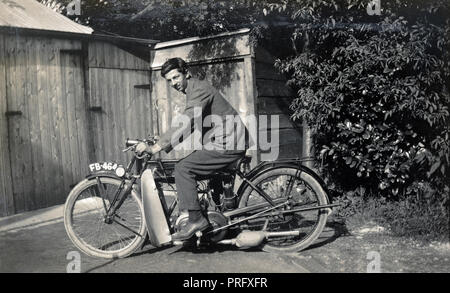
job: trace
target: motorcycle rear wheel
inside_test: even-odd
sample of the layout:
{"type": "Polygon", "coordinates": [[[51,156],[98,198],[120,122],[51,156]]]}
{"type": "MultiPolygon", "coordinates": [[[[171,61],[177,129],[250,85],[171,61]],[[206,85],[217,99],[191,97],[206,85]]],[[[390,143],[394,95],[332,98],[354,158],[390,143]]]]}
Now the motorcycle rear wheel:
{"type": "Polygon", "coordinates": [[[105,220],[106,210],[110,205],[110,201],[113,197],[121,182],[120,180],[107,177],[100,177],[100,181],[104,189],[104,196],[102,197],[100,192],[100,188],[96,179],[84,180],[75,186],[67,198],[64,209],[64,223],[68,236],[76,247],[86,254],[94,257],[111,259],[116,258],[123,258],[130,255],[140,248],[145,240],[147,233],[143,209],[141,201],[139,197],[133,189],[126,198],[121,207],[117,210],[113,221],[109,223],[105,220]]]}
{"type": "MultiPolygon", "coordinates": [[[[275,217],[275,216],[250,220],[246,223],[251,230],[261,230],[266,225],[266,232],[273,232],[298,231],[299,236],[286,236],[270,238],[260,247],[265,251],[272,252],[298,252],[310,246],[320,235],[326,223],[328,213],[327,209],[313,209],[308,211],[289,213],[275,217]]],[[[287,198],[290,196],[293,203],[288,209],[311,208],[316,206],[328,204],[328,198],[324,189],[318,180],[306,170],[288,167],[280,167],[263,173],[252,179],[252,183],[262,189],[273,199],[287,198]]],[[[264,202],[266,202],[249,184],[243,191],[239,203],[239,207],[244,207],[264,202]]],[[[284,210],[288,210],[284,207],[273,211],[284,210]]]]}

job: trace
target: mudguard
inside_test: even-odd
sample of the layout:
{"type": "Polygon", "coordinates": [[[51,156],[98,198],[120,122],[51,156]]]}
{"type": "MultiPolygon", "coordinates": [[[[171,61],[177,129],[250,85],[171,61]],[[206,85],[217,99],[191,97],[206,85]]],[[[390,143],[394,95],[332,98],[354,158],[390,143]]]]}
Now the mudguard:
{"type": "MultiPolygon", "coordinates": [[[[274,169],[285,167],[297,168],[309,174],[315,178],[321,185],[325,192],[326,196],[328,202],[330,202],[329,197],[329,193],[325,183],[323,181],[314,171],[300,163],[304,160],[298,159],[285,159],[285,160],[266,162],[262,162],[255,167],[249,174],[246,175],[247,179],[251,180],[264,173],[270,171],[274,169]]],[[[244,181],[239,187],[237,191],[238,196],[240,201],[242,194],[248,184],[244,181]]]]}
{"type": "Polygon", "coordinates": [[[170,231],[163,208],[154,179],[152,171],[148,169],[143,172],[141,179],[141,184],[142,202],[145,215],[146,224],[151,244],[157,247],[159,247],[172,241],[172,239],[170,231]]]}

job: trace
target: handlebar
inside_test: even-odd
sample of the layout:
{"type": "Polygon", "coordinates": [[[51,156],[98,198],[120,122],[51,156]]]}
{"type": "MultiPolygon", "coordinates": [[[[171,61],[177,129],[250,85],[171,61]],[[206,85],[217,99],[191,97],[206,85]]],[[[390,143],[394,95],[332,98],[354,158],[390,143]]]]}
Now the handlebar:
{"type": "Polygon", "coordinates": [[[126,147],[131,147],[137,145],[138,143],[143,141],[144,140],[132,139],[127,138],[126,143],[125,142],[126,147]]]}
{"type": "MultiPolygon", "coordinates": [[[[125,144],[125,145],[127,148],[122,151],[124,152],[128,152],[126,151],[134,150],[137,144],[141,142],[143,142],[149,145],[154,145],[159,139],[159,137],[157,136],[149,136],[148,139],[131,139],[127,138],[125,144]]],[[[146,155],[140,156],[138,156],[136,153],[136,157],[139,159],[141,159],[146,155]]]]}

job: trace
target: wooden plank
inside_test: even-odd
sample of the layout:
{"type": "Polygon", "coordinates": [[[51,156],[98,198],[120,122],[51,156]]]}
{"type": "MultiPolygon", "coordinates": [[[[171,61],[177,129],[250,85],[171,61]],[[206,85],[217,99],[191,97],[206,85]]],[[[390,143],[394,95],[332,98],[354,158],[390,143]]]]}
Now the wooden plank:
{"type": "MultiPolygon", "coordinates": [[[[70,58],[71,54],[67,54],[62,52],[57,52],[58,63],[60,70],[60,76],[56,78],[56,82],[62,85],[55,90],[59,93],[60,100],[57,104],[57,115],[60,127],[59,131],[61,154],[61,158],[60,167],[63,171],[62,192],[65,196],[69,192],[70,186],[76,182],[76,176],[74,170],[78,164],[77,162],[76,145],[74,142],[76,139],[76,134],[73,133],[76,129],[73,120],[75,114],[75,110],[73,105],[74,93],[71,87],[73,83],[71,68],[72,66],[70,58]]],[[[73,42],[65,41],[60,45],[63,47],[68,47],[73,46],[73,42]]],[[[54,201],[60,201],[60,198],[55,198],[54,201]]]]}
{"type": "MultiPolygon", "coordinates": [[[[16,206],[21,206],[21,195],[23,192],[23,184],[20,171],[18,167],[18,163],[21,157],[18,142],[20,138],[20,127],[19,120],[24,118],[20,116],[13,116],[8,118],[9,138],[9,145],[11,165],[11,172],[13,191],[13,196],[12,206],[14,213],[18,212],[16,206]]],[[[9,111],[18,111],[20,110],[17,98],[17,82],[18,78],[17,71],[17,49],[16,35],[4,35],[5,43],[6,62],[7,90],[7,107],[9,111]]]]}
{"type": "Polygon", "coordinates": [[[195,63],[206,64],[220,60],[229,60],[237,57],[240,58],[251,54],[250,46],[248,46],[249,34],[240,34],[242,35],[227,36],[227,37],[211,39],[198,39],[191,42],[183,42],[183,40],[178,41],[172,45],[168,42],[158,44],[153,51],[154,51],[154,57],[152,61],[151,68],[154,70],[159,69],[166,60],[175,56],[182,58],[188,62],[195,63]]]}
{"type": "Polygon", "coordinates": [[[93,41],[89,41],[91,42],[88,42],[88,68],[92,67],[96,67],[97,62],[98,64],[97,58],[98,54],[97,53],[97,42],[93,41]]]}
{"type": "Polygon", "coordinates": [[[126,85],[124,85],[122,80],[123,76],[128,74],[122,70],[115,69],[113,73],[113,80],[116,86],[114,97],[113,113],[114,117],[114,143],[111,147],[113,154],[113,161],[122,161],[122,155],[120,150],[123,145],[124,125],[123,121],[124,121],[123,109],[120,105],[123,98],[121,94],[122,88],[126,85]]]}
{"type": "Polygon", "coordinates": [[[98,44],[97,53],[98,67],[102,68],[106,67],[107,58],[106,54],[106,50],[105,46],[106,46],[104,42],[98,44]]]}
{"type": "Polygon", "coordinates": [[[107,42],[91,41],[89,44],[89,67],[92,68],[124,69],[135,70],[149,70],[149,63],[145,60],[135,56],[126,50],[126,46],[119,47],[113,44],[107,42]]]}
{"type": "Polygon", "coordinates": [[[59,54],[58,59],[60,73],[56,80],[60,85],[59,89],[60,95],[60,99],[57,105],[57,120],[60,140],[61,156],[61,167],[63,179],[61,181],[62,186],[64,191],[68,190],[73,181],[72,163],[71,156],[71,146],[69,128],[68,115],[68,111],[73,111],[68,106],[68,96],[66,96],[66,92],[67,84],[71,82],[67,79],[67,61],[65,56],[59,54]]]}
{"type": "MultiPolygon", "coordinates": [[[[122,100],[121,98],[124,115],[125,132],[124,134],[125,138],[134,138],[136,134],[133,110],[132,105],[133,107],[133,101],[131,97],[131,87],[127,86],[123,86],[123,96],[122,100]]],[[[131,81],[130,77],[130,73],[128,73],[123,76],[123,81],[125,85],[129,85],[131,81]]]]}
{"type": "Polygon", "coordinates": [[[106,147],[104,137],[106,129],[104,122],[104,118],[106,111],[103,104],[103,97],[105,92],[103,80],[101,75],[103,70],[101,69],[92,69],[94,74],[95,94],[95,105],[102,107],[102,111],[93,113],[95,115],[97,123],[97,128],[95,129],[99,132],[98,139],[98,146],[96,154],[96,161],[104,161],[106,157],[106,147]]]}
{"type": "Polygon", "coordinates": [[[255,62],[255,75],[257,79],[270,80],[286,81],[286,78],[281,74],[278,71],[274,66],[273,64],[260,62],[255,62]]]}
{"type": "MultiPolygon", "coordinates": [[[[126,70],[128,71],[117,71],[123,74],[117,75],[121,83],[119,96],[121,121],[122,126],[121,128],[122,132],[119,138],[119,144],[117,145],[118,151],[123,148],[125,148],[125,139],[134,137],[136,132],[135,127],[135,121],[134,116],[130,110],[131,103],[130,92],[132,91],[132,87],[131,83],[133,83],[132,74],[134,72],[126,70]]],[[[120,162],[125,165],[132,156],[128,153],[120,152],[120,162]]]]}
{"type": "Polygon", "coordinates": [[[140,59],[137,58],[133,55],[128,53],[123,50],[121,50],[123,54],[122,55],[123,60],[121,60],[121,66],[122,68],[133,69],[149,69],[149,63],[145,61],[141,61],[145,62],[145,66],[139,66],[139,63],[140,59]]]}
{"type": "Polygon", "coordinates": [[[24,188],[24,194],[26,202],[26,210],[32,210],[36,209],[36,194],[33,187],[33,167],[32,160],[33,156],[32,151],[33,150],[31,142],[31,124],[33,123],[31,115],[33,105],[30,104],[29,101],[28,89],[30,81],[27,77],[28,65],[28,58],[27,37],[23,37],[21,43],[22,48],[24,48],[21,62],[24,65],[21,69],[21,74],[23,81],[23,87],[22,91],[23,95],[23,101],[24,109],[26,109],[26,118],[24,125],[25,126],[24,133],[24,139],[26,142],[26,148],[24,157],[23,157],[26,168],[24,170],[24,184],[27,184],[24,188]]]}
{"type": "Polygon", "coordinates": [[[69,185],[75,184],[76,180],[76,174],[78,174],[79,159],[77,153],[78,145],[77,134],[77,130],[75,108],[75,103],[76,95],[74,89],[74,69],[72,65],[73,60],[71,55],[62,53],[60,55],[61,61],[61,65],[63,69],[63,76],[62,74],[63,82],[63,95],[66,99],[66,114],[67,128],[69,147],[69,155],[67,159],[69,159],[70,163],[68,167],[70,166],[70,178],[69,185]]]}
{"type": "Polygon", "coordinates": [[[284,81],[271,80],[257,79],[256,82],[258,94],[258,97],[292,97],[293,93],[291,89],[290,89],[286,86],[284,81]]]}
{"type": "MultiPolygon", "coordinates": [[[[160,74],[154,74],[154,83],[153,87],[154,89],[154,93],[152,97],[152,100],[155,106],[154,111],[155,109],[155,117],[158,117],[157,126],[157,134],[162,135],[168,129],[167,112],[165,100],[171,98],[168,92],[168,89],[166,85],[166,81],[162,78],[160,74]]],[[[160,157],[166,159],[173,158],[173,152],[168,154],[164,152],[160,152],[160,157]]]]}
{"type": "Polygon", "coordinates": [[[36,110],[36,105],[39,104],[37,92],[37,77],[36,42],[38,42],[37,38],[28,37],[26,47],[27,54],[26,79],[27,80],[26,87],[26,96],[28,104],[30,121],[30,144],[32,147],[32,159],[31,164],[33,185],[32,183],[33,194],[28,195],[34,198],[35,202],[33,209],[45,207],[45,195],[44,186],[41,182],[42,172],[41,168],[42,164],[42,160],[41,143],[42,145],[39,117],[39,111],[36,110]]]}
{"type": "MultiPolygon", "coordinates": [[[[104,107],[105,111],[103,118],[105,125],[104,139],[105,143],[105,160],[108,161],[113,160],[114,131],[114,125],[115,127],[113,110],[114,106],[113,103],[115,95],[115,87],[111,84],[113,80],[114,69],[103,69],[104,76],[103,85],[105,90],[105,94],[102,98],[102,107],[104,107]]],[[[107,50],[106,45],[105,43],[105,50],[107,50]]],[[[108,62],[107,58],[105,62],[108,62]]]]}
{"type": "Polygon", "coordinates": [[[49,78],[47,74],[48,63],[46,58],[48,49],[45,43],[46,39],[44,38],[38,38],[35,43],[36,57],[36,108],[37,112],[36,119],[37,126],[40,130],[40,146],[36,153],[41,157],[41,161],[37,163],[36,170],[40,171],[36,184],[41,184],[41,202],[42,206],[49,206],[50,196],[52,190],[50,186],[50,171],[52,168],[52,162],[51,157],[48,153],[50,141],[50,131],[53,126],[49,121],[49,115],[50,111],[48,107],[48,100],[47,96],[48,92],[47,85],[49,78]]]}
{"type": "Polygon", "coordinates": [[[62,156],[60,131],[59,128],[60,115],[64,115],[67,113],[58,113],[58,105],[63,97],[60,85],[60,48],[64,43],[56,39],[52,39],[47,42],[47,49],[45,52],[45,56],[46,82],[47,87],[45,91],[45,95],[48,109],[48,128],[50,140],[45,143],[48,144],[49,148],[48,169],[47,169],[49,185],[48,195],[49,199],[48,206],[50,206],[61,203],[60,197],[64,196],[66,194],[68,186],[60,184],[64,180],[61,172],[62,162],[62,156]]]}
{"type": "Polygon", "coordinates": [[[105,59],[105,68],[120,68],[117,51],[115,46],[113,46],[109,43],[106,43],[105,41],[105,53],[107,54],[108,58],[105,59]]]}
{"type": "Polygon", "coordinates": [[[112,150],[113,144],[113,128],[114,126],[113,121],[113,116],[111,99],[114,95],[114,90],[110,83],[111,83],[113,70],[111,69],[102,69],[103,75],[102,77],[104,78],[102,82],[103,86],[102,92],[105,94],[101,96],[102,102],[102,106],[105,110],[102,116],[104,125],[104,131],[103,133],[104,137],[105,155],[104,159],[107,161],[113,160],[113,154],[112,150]]]}
{"type": "MultiPolygon", "coordinates": [[[[87,153],[88,155],[88,149],[87,147],[88,143],[87,126],[88,126],[86,114],[86,109],[84,93],[83,67],[82,60],[81,56],[73,56],[74,64],[74,73],[75,107],[75,116],[77,129],[77,133],[78,147],[77,154],[79,158],[79,165],[77,170],[78,172],[75,177],[75,181],[74,184],[82,180],[85,176],[89,170],[88,167],[89,163],[87,153]]],[[[62,198],[58,199],[62,201],[62,198]]]]}
{"type": "MultiPolygon", "coordinates": [[[[102,132],[103,134],[102,114],[104,110],[100,112],[90,112],[91,117],[93,117],[93,121],[94,131],[96,135],[94,136],[95,140],[95,161],[100,161],[103,156],[103,139],[102,132]]],[[[89,68],[90,88],[90,98],[91,102],[89,106],[101,107],[100,97],[99,80],[98,74],[101,69],[95,68],[89,68]]]]}
{"type": "Polygon", "coordinates": [[[275,61],[275,57],[265,49],[261,46],[256,46],[255,51],[255,61],[258,63],[265,63],[269,65],[273,65],[275,61]]]}
{"type": "Polygon", "coordinates": [[[103,97],[105,92],[104,83],[102,77],[103,69],[97,68],[90,68],[90,73],[92,73],[94,88],[93,86],[95,101],[95,106],[101,107],[101,112],[92,112],[96,119],[96,130],[98,134],[98,137],[96,153],[96,161],[104,161],[106,156],[106,152],[105,147],[106,147],[104,137],[106,130],[106,126],[104,120],[105,113],[106,109],[103,103],[103,97]]]}
{"type": "Polygon", "coordinates": [[[260,97],[257,99],[258,109],[258,113],[261,114],[280,114],[282,113],[287,115],[291,115],[294,111],[289,108],[291,104],[294,99],[291,97],[260,97]]]}
{"type": "Polygon", "coordinates": [[[121,68],[123,69],[127,68],[126,56],[125,51],[115,46],[114,46],[116,50],[117,68],[121,68]]]}
{"type": "Polygon", "coordinates": [[[71,95],[70,108],[68,111],[72,112],[71,120],[69,120],[69,125],[71,125],[71,142],[72,146],[71,148],[72,160],[73,180],[70,185],[74,185],[84,177],[86,173],[86,165],[81,164],[81,156],[85,156],[86,153],[81,152],[83,142],[81,140],[82,126],[80,120],[80,112],[84,111],[80,108],[80,103],[82,108],[82,102],[83,98],[82,93],[84,92],[83,88],[83,84],[81,80],[81,63],[80,56],[72,54],[67,54],[68,62],[70,66],[71,82],[70,87],[71,95]]]}
{"type": "Polygon", "coordinates": [[[301,144],[297,143],[292,143],[294,144],[290,144],[280,145],[278,153],[279,153],[278,158],[278,159],[295,158],[301,158],[302,156],[302,148],[301,144]]]}
{"type": "Polygon", "coordinates": [[[88,155],[86,158],[87,163],[89,164],[94,161],[95,157],[95,150],[93,124],[93,118],[89,110],[90,100],[91,99],[90,95],[90,91],[89,62],[89,41],[83,41],[81,45],[83,53],[83,72],[84,94],[84,104],[85,106],[84,113],[86,121],[86,130],[87,140],[86,144],[87,144],[88,155]]]}
{"type": "Polygon", "coordinates": [[[268,115],[264,114],[262,114],[258,116],[258,121],[262,122],[262,124],[258,126],[259,131],[264,131],[269,130],[274,128],[281,129],[287,129],[300,128],[302,124],[299,122],[295,122],[291,120],[290,116],[289,116],[285,114],[272,114],[268,115]],[[275,126],[277,122],[278,119],[278,126],[275,126]]]}
{"type": "Polygon", "coordinates": [[[117,85],[117,88],[115,92],[115,101],[114,114],[116,122],[115,137],[115,142],[113,147],[114,149],[114,161],[121,163],[123,159],[122,160],[123,155],[121,154],[120,149],[124,146],[123,142],[123,138],[125,130],[124,119],[124,110],[122,106],[123,94],[122,95],[124,85],[123,80],[127,74],[127,73],[120,70],[114,70],[114,81],[117,85]]]}
{"type": "MultiPolygon", "coordinates": [[[[151,123],[151,108],[149,107],[150,101],[150,96],[149,98],[150,91],[146,89],[141,89],[135,88],[135,92],[139,95],[140,106],[142,110],[142,127],[143,125],[142,134],[145,138],[146,137],[152,134],[151,123]]],[[[141,83],[148,82],[148,71],[135,71],[134,73],[135,77],[134,82],[141,83]]]]}
{"type": "MultiPolygon", "coordinates": [[[[143,96],[143,107],[145,115],[145,121],[144,126],[145,124],[145,133],[148,137],[148,135],[153,135],[152,122],[152,111],[150,95],[150,91],[148,90],[143,89],[141,92],[143,96]]],[[[148,83],[150,82],[150,72],[148,71],[141,71],[137,73],[141,76],[140,77],[139,82],[148,83]]]]}
{"type": "Polygon", "coordinates": [[[129,88],[130,110],[127,114],[132,116],[132,120],[131,118],[133,124],[137,123],[138,125],[134,126],[134,134],[133,134],[135,138],[145,138],[145,134],[143,122],[142,123],[144,113],[142,107],[142,99],[140,95],[143,90],[135,88],[132,84],[138,81],[137,76],[135,72],[129,72],[129,82],[128,86],[129,88]]]}
{"type": "Polygon", "coordinates": [[[258,151],[257,149],[253,150],[252,145],[257,144],[258,140],[258,123],[256,119],[258,111],[255,70],[255,61],[253,57],[246,57],[244,60],[244,65],[245,91],[246,89],[245,100],[241,103],[245,103],[247,111],[245,114],[241,112],[241,108],[239,114],[244,117],[244,121],[246,125],[249,132],[249,144],[250,149],[247,153],[253,158],[249,165],[253,168],[259,163],[258,151]],[[252,116],[253,118],[250,122],[246,116],[252,116]]]}
{"type": "MultiPolygon", "coordinates": [[[[127,131],[126,138],[142,138],[137,124],[139,124],[139,118],[137,113],[139,112],[139,105],[138,100],[135,96],[136,89],[132,86],[135,81],[134,72],[132,71],[127,71],[124,88],[126,89],[125,119],[127,126],[127,131]]],[[[131,154],[126,154],[127,160],[131,159],[131,154]]]]}
{"type": "Polygon", "coordinates": [[[32,167],[31,163],[32,159],[30,139],[30,111],[26,95],[26,60],[27,56],[26,45],[26,41],[25,37],[17,37],[16,46],[17,44],[17,66],[16,77],[19,77],[16,81],[16,98],[19,102],[18,107],[23,113],[19,121],[20,135],[18,143],[18,147],[20,154],[20,158],[17,162],[22,178],[23,190],[20,196],[20,203],[18,200],[17,212],[21,212],[30,210],[34,208],[34,198],[32,172],[32,167]]]}
{"type": "MultiPolygon", "coordinates": [[[[89,82],[88,80],[89,86],[89,101],[87,106],[88,110],[88,115],[90,116],[91,126],[91,132],[93,143],[93,150],[94,156],[93,154],[94,159],[91,163],[95,162],[98,156],[99,140],[100,141],[98,127],[99,129],[98,115],[100,115],[96,112],[90,111],[91,107],[95,107],[99,106],[97,102],[97,98],[96,72],[98,69],[88,67],[89,75],[88,73],[89,82]]],[[[92,46],[89,43],[89,60],[91,60],[91,50],[92,46]]]]}
{"type": "Polygon", "coordinates": [[[155,101],[156,99],[157,101],[158,93],[156,90],[156,86],[158,78],[159,74],[160,76],[160,71],[151,71],[151,81],[152,87],[150,99],[151,99],[152,111],[152,115],[153,134],[156,135],[160,135],[159,128],[159,112],[156,106],[155,101]]]}
{"type": "Polygon", "coordinates": [[[301,157],[302,153],[302,147],[303,141],[302,134],[301,130],[295,129],[276,129],[269,132],[262,131],[260,134],[262,145],[260,145],[261,153],[260,155],[262,160],[264,160],[264,155],[266,156],[270,153],[275,155],[277,154],[276,158],[271,159],[276,159],[292,157],[301,157]],[[276,138],[278,135],[278,143],[276,143],[276,138]]]}
{"type": "Polygon", "coordinates": [[[8,94],[7,89],[7,60],[8,56],[6,53],[5,42],[8,40],[0,33],[0,173],[2,174],[0,177],[0,217],[7,216],[14,213],[14,204],[10,156],[9,145],[8,118],[3,114],[8,110],[7,105],[8,94]]]}

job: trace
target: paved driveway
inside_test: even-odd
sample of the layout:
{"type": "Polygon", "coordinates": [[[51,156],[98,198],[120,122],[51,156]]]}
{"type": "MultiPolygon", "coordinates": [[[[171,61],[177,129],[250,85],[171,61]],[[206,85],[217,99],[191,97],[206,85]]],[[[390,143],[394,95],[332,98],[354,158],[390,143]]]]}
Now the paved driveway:
{"type": "MultiPolygon", "coordinates": [[[[108,260],[93,258],[80,253],[71,242],[66,234],[61,216],[62,212],[62,206],[52,208],[6,218],[0,219],[0,272],[49,272],[64,273],[75,268],[72,261],[77,260],[79,255],[80,264],[79,268],[81,272],[144,272],[151,273],[155,272],[192,273],[290,273],[327,272],[326,268],[321,265],[313,258],[298,253],[294,254],[275,254],[254,250],[241,250],[229,246],[217,247],[210,249],[195,250],[181,247],[171,247],[163,249],[157,249],[149,245],[145,246],[143,250],[125,259],[108,260]]],[[[333,233],[332,231],[325,232],[319,240],[324,241],[329,240],[333,233]]]]}

